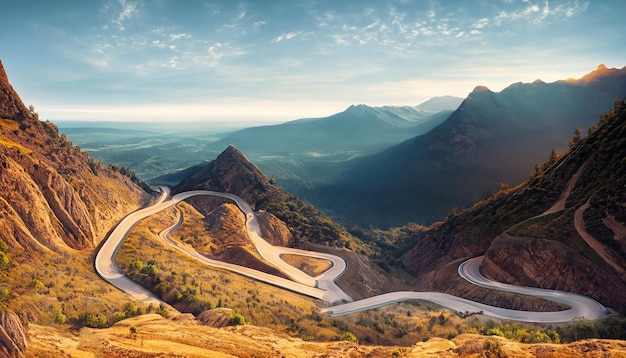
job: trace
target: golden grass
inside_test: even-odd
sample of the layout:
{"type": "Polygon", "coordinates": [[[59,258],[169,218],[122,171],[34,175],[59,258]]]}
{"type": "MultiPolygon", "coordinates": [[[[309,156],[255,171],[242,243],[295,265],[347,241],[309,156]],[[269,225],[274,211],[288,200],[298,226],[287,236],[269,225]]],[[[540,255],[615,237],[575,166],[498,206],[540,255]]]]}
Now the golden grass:
{"type": "Polygon", "coordinates": [[[328,260],[321,259],[292,254],[284,254],[280,256],[282,260],[306,273],[310,276],[315,277],[321,274],[331,268],[332,262],[328,260]]]}
{"type": "Polygon", "coordinates": [[[0,146],[3,146],[9,148],[14,148],[18,150],[21,153],[25,155],[30,155],[32,152],[32,150],[27,148],[20,144],[10,140],[10,139],[3,137],[5,136],[0,136],[0,146]]]}

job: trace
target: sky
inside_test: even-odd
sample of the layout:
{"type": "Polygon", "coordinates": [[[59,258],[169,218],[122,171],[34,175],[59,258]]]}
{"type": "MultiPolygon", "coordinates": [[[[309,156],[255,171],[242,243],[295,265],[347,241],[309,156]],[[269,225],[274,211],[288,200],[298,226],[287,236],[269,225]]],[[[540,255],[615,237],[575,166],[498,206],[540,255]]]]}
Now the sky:
{"type": "Polygon", "coordinates": [[[250,0],[246,1],[156,0],[58,0],[54,1],[0,0],[2,27],[0,34],[0,56],[12,84],[26,105],[34,105],[41,119],[95,121],[185,121],[274,123],[300,118],[323,117],[343,111],[352,104],[414,106],[435,96],[450,95],[465,97],[479,84],[498,92],[512,83],[579,78],[603,64],[610,68],[626,67],[626,1],[466,0],[453,1],[369,0],[250,0]]]}

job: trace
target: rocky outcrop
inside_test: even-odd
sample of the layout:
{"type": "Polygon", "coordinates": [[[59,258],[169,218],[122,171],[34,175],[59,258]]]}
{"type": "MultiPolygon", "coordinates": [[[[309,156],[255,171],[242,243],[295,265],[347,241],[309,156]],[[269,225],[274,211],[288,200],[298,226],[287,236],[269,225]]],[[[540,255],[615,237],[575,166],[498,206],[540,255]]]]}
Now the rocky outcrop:
{"type": "Polygon", "coordinates": [[[0,356],[8,358],[19,358],[23,357],[27,347],[27,333],[18,316],[14,312],[0,311],[0,356]]]}
{"type": "Polygon", "coordinates": [[[8,78],[1,61],[0,62],[0,118],[11,119],[20,122],[31,117],[30,112],[23,103],[18,95],[10,84],[8,78]]]}
{"type": "Polygon", "coordinates": [[[256,218],[261,229],[262,237],[271,244],[275,246],[289,246],[293,241],[293,236],[284,222],[283,222],[275,216],[265,211],[256,212],[256,218]]]}
{"type": "Polygon", "coordinates": [[[233,311],[232,309],[226,308],[217,308],[204,311],[197,316],[195,319],[203,325],[212,327],[216,328],[220,328],[228,326],[230,322],[230,317],[233,311]]]}

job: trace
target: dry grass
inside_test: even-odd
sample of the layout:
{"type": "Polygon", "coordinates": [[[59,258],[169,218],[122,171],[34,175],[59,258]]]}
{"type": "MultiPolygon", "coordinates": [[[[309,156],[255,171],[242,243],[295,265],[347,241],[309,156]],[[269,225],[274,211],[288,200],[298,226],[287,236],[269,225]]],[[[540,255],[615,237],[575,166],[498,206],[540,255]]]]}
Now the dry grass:
{"type": "Polygon", "coordinates": [[[490,337],[471,334],[463,334],[453,339],[433,338],[423,341],[417,341],[406,347],[369,345],[361,345],[350,342],[307,342],[266,328],[251,326],[232,327],[217,329],[200,325],[188,315],[181,315],[168,320],[156,314],[150,314],[126,319],[109,328],[99,330],[84,328],[74,333],[64,332],[52,327],[31,324],[29,331],[31,338],[26,356],[86,357],[229,357],[395,357],[539,357],[626,357],[626,342],[615,340],[589,340],[568,344],[524,344],[498,337],[490,337]],[[136,334],[131,333],[131,327],[136,327],[136,334]]]}
{"type": "Polygon", "coordinates": [[[282,260],[306,273],[310,276],[315,277],[321,274],[331,268],[332,262],[328,260],[321,259],[292,254],[284,254],[280,256],[282,260]]]}
{"type": "MultiPolygon", "coordinates": [[[[84,312],[100,312],[111,318],[114,312],[122,310],[125,304],[134,300],[112,286],[102,281],[100,277],[94,273],[90,259],[85,253],[77,251],[70,256],[63,256],[51,253],[44,259],[28,255],[12,257],[13,266],[9,277],[3,282],[11,293],[10,308],[17,312],[24,312],[30,321],[45,325],[54,325],[67,328],[77,324],[79,315],[84,312]],[[62,324],[55,322],[57,312],[61,312],[66,318],[66,323],[62,324]]],[[[140,307],[144,308],[143,304],[137,303],[140,307]]]]}

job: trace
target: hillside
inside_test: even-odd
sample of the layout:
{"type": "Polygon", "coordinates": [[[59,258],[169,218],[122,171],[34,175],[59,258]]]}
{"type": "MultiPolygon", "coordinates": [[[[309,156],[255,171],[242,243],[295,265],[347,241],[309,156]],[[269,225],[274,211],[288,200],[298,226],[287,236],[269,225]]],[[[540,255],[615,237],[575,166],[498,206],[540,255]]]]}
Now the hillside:
{"type": "MultiPolygon", "coordinates": [[[[570,142],[570,150],[563,156],[551,155],[548,161],[536,167],[535,172],[526,182],[512,189],[504,187],[494,196],[458,213],[451,215],[443,222],[416,236],[417,245],[401,258],[406,269],[416,276],[416,285],[423,289],[439,290],[455,294],[470,290],[462,280],[442,281],[441,278],[450,276],[460,261],[476,256],[485,255],[481,269],[485,275],[498,281],[527,286],[564,290],[584,294],[622,313],[626,312],[626,213],[626,140],[626,101],[616,99],[613,110],[601,115],[598,123],[590,127],[586,138],[575,136],[570,142]]],[[[483,299],[496,304],[499,298],[495,294],[483,299]]]]}
{"type": "Polygon", "coordinates": [[[0,67],[0,115],[1,120],[0,155],[2,179],[0,185],[2,212],[0,238],[13,250],[18,252],[59,253],[94,247],[115,222],[126,212],[138,207],[144,193],[130,179],[103,167],[101,163],[95,161],[66,139],[65,135],[59,136],[54,123],[39,121],[36,113],[27,109],[10,85],[3,67],[0,67]]]}
{"type": "MultiPolygon", "coordinates": [[[[138,185],[139,181],[130,171],[120,168],[116,171],[105,167],[69,142],[64,135],[59,136],[56,125],[48,121],[40,121],[33,107],[27,109],[10,84],[3,66],[0,62],[0,215],[0,309],[16,312],[20,320],[7,326],[8,320],[2,320],[3,330],[17,329],[24,322],[47,322],[50,316],[58,313],[65,319],[88,306],[95,308],[105,306],[101,300],[104,296],[111,310],[120,302],[119,292],[106,293],[92,287],[100,281],[89,263],[89,256],[106,234],[123,216],[151,199],[138,185]],[[61,301],[67,302],[67,310],[59,309],[61,301]]],[[[0,344],[0,351],[21,351],[4,338],[0,344]]],[[[4,332],[10,336],[16,332],[4,332]]]]}
{"type": "Polygon", "coordinates": [[[607,357],[619,357],[626,349],[626,344],[620,340],[587,340],[566,344],[525,344],[499,337],[489,337],[472,334],[463,334],[451,339],[435,338],[417,342],[407,347],[370,345],[364,345],[348,341],[326,342],[311,342],[287,336],[265,328],[250,326],[230,327],[222,329],[202,326],[187,317],[174,321],[164,319],[157,315],[147,315],[123,321],[106,330],[83,329],[79,336],[57,332],[51,327],[33,326],[32,330],[37,337],[57,337],[53,340],[39,340],[33,344],[32,353],[46,355],[51,352],[76,356],[90,356],[95,350],[107,357],[233,357],[276,357],[368,357],[372,358],[403,357],[459,357],[478,356],[530,357],[545,356],[568,357],[587,357],[592,351],[607,357]],[[129,334],[129,327],[135,327],[139,330],[136,335],[129,334]]]}
{"type": "Polygon", "coordinates": [[[461,105],[445,122],[426,134],[416,137],[375,155],[355,159],[341,165],[335,178],[306,194],[306,198],[348,224],[385,227],[404,224],[410,221],[426,224],[439,220],[449,214],[453,208],[461,208],[489,196],[499,188],[500,183],[507,183],[513,186],[524,180],[535,164],[543,162],[551,149],[565,150],[575,128],[586,128],[595,122],[598,114],[609,109],[616,97],[626,96],[626,69],[608,69],[601,65],[594,71],[580,79],[546,83],[538,80],[532,83],[516,83],[497,93],[480,86],[475,88],[461,105]]]}

